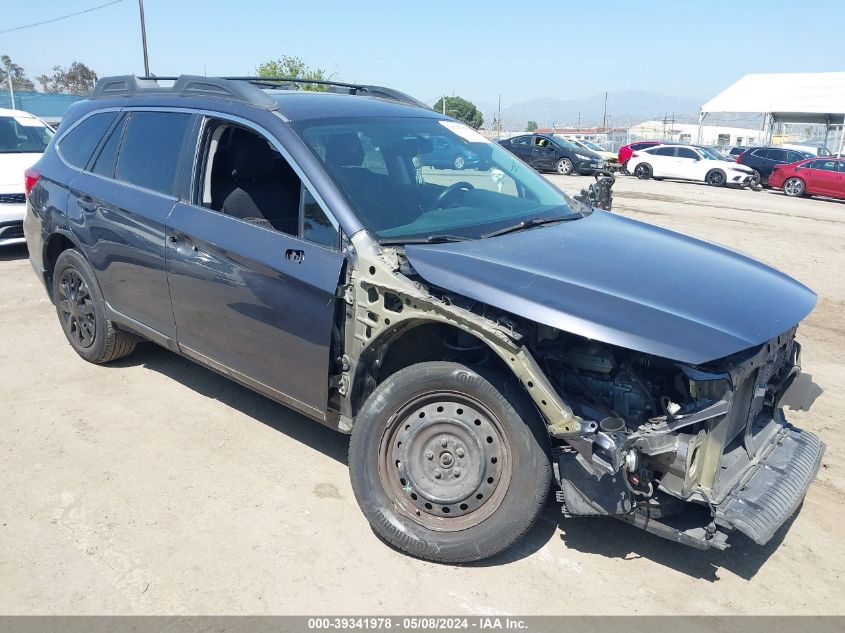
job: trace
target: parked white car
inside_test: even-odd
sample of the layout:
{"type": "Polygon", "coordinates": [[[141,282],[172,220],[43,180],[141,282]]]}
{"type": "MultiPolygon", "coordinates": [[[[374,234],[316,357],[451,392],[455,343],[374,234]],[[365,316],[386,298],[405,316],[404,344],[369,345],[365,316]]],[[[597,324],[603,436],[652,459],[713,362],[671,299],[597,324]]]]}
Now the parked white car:
{"type": "Polygon", "coordinates": [[[0,247],[14,244],[25,243],[23,231],[23,222],[26,208],[25,197],[25,170],[31,166],[40,158],[53,134],[53,130],[40,119],[24,111],[5,109],[0,108],[0,247]]]}
{"type": "Polygon", "coordinates": [[[735,163],[716,152],[705,147],[682,145],[656,145],[633,153],[628,163],[628,171],[641,179],[653,178],[658,179],[669,178],[704,182],[712,186],[722,186],[726,185],[747,186],[751,184],[753,170],[735,163]]]}

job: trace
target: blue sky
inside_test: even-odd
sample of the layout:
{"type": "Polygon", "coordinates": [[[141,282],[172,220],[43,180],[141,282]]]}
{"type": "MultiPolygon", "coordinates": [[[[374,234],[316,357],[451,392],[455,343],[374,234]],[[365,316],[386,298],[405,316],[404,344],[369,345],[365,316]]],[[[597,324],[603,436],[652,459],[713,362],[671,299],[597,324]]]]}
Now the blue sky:
{"type": "MultiPolygon", "coordinates": [[[[585,97],[606,91],[641,90],[693,97],[711,97],[747,72],[845,71],[839,42],[845,22],[845,3],[840,0],[795,2],[768,1],[648,2],[522,2],[491,0],[484,2],[408,2],[241,0],[230,2],[191,0],[145,0],[151,71],[157,74],[251,74],[258,63],[286,53],[302,57],[309,65],[323,67],[344,80],[393,86],[429,102],[442,93],[458,94],[480,102],[494,102],[500,93],[504,105],[535,97],[585,97]]],[[[0,35],[0,54],[8,54],[33,77],[78,59],[102,75],[143,72],[137,0],[125,0],[119,4],[53,24],[0,35]]],[[[107,0],[0,0],[0,30],[100,5],[107,0]]]]}

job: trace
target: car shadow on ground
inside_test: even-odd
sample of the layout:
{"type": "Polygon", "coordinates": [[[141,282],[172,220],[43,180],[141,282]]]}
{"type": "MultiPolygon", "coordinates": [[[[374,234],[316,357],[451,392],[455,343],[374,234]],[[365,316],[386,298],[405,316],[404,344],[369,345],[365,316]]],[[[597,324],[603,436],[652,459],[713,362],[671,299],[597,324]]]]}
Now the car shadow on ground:
{"type": "Polygon", "coordinates": [[[28,258],[28,253],[26,245],[20,244],[0,248],[0,261],[15,261],[28,258]]]}
{"type": "MultiPolygon", "coordinates": [[[[489,559],[468,564],[474,567],[489,567],[505,565],[532,556],[546,546],[557,533],[567,549],[626,561],[645,558],[690,576],[714,582],[718,580],[718,569],[725,569],[745,579],[752,578],[781,543],[793,519],[788,520],[766,546],[758,546],[737,532],[730,537],[732,547],[725,551],[711,550],[701,551],[669,541],[608,517],[563,518],[560,506],[551,495],[538,521],[520,541],[503,553],[489,559]]],[[[348,436],[333,430],[189,360],[151,343],[142,343],[131,356],[116,362],[111,366],[143,366],[166,376],[201,394],[218,401],[342,463],[347,464],[348,436]]],[[[560,564],[572,565],[571,561],[564,560],[560,564]]]]}
{"type": "Polygon", "coordinates": [[[304,416],[194,362],[151,343],[141,343],[129,357],[111,364],[111,366],[131,366],[142,365],[146,368],[164,375],[203,395],[218,401],[330,457],[343,464],[347,464],[348,436],[304,416]]]}

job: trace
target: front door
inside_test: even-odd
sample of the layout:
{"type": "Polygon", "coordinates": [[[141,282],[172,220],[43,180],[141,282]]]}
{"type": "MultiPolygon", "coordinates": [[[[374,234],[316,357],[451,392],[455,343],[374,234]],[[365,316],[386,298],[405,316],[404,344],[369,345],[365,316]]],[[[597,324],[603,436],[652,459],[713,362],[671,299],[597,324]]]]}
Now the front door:
{"type": "Polygon", "coordinates": [[[557,146],[549,140],[540,136],[535,136],[533,142],[533,146],[531,154],[531,159],[529,164],[536,169],[541,170],[549,170],[554,168],[557,156],[557,146]]]}
{"type": "Polygon", "coordinates": [[[180,349],[184,353],[268,395],[318,419],[324,419],[327,402],[330,353],[337,287],[343,262],[336,226],[281,154],[279,148],[260,133],[223,120],[207,118],[200,133],[201,150],[194,180],[197,184],[190,201],[177,203],[168,220],[168,275],[180,349]]]}

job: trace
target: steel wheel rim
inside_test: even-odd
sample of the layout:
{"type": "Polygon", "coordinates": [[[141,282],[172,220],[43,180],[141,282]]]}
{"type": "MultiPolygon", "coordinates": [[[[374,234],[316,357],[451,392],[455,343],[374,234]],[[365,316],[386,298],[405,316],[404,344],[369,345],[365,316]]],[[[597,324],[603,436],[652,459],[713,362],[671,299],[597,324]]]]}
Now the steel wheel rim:
{"type": "Polygon", "coordinates": [[[454,164],[455,168],[459,169],[463,169],[463,168],[465,164],[464,158],[461,156],[457,156],[455,159],[454,164]]]}
{"type": "Polygon", "coordinates": [[[802,187],[801,183],[796,179],[792,178],[787,181],[785,187],[786,192],[790,195],[798,195],[802,192],[802,187]]]}
{"type": "Polygon", "coordinates": [[[561,159],[557,165],[558,173],[563,175],[567,175],[571,172],[572,168],[572,163],[567,159],[561,159]]]}
{"type": "Polygon", "coordinates": [[[69,338],[75,342],[79,347],[88,348],[93,344],[96,336],[96,322],[94,314],[94,303],[87,284],[77,270],[69,268],[64,270],[60,278],[59,287],[59,309],[63,327],[69,338]]]}
{"type": "Polygon", "coordinates": [[[379,449],[379,477],[384,488],[400,512],[428,529],[445,532],[464,530],[479,524],[493,514],[506,494],[512,475],[511,458],[503,428],[497,417],[483,404],[468,395],[452,392],[433,392],[416,397],[401,408],[390,420],[381,439],[379,449]]]}

